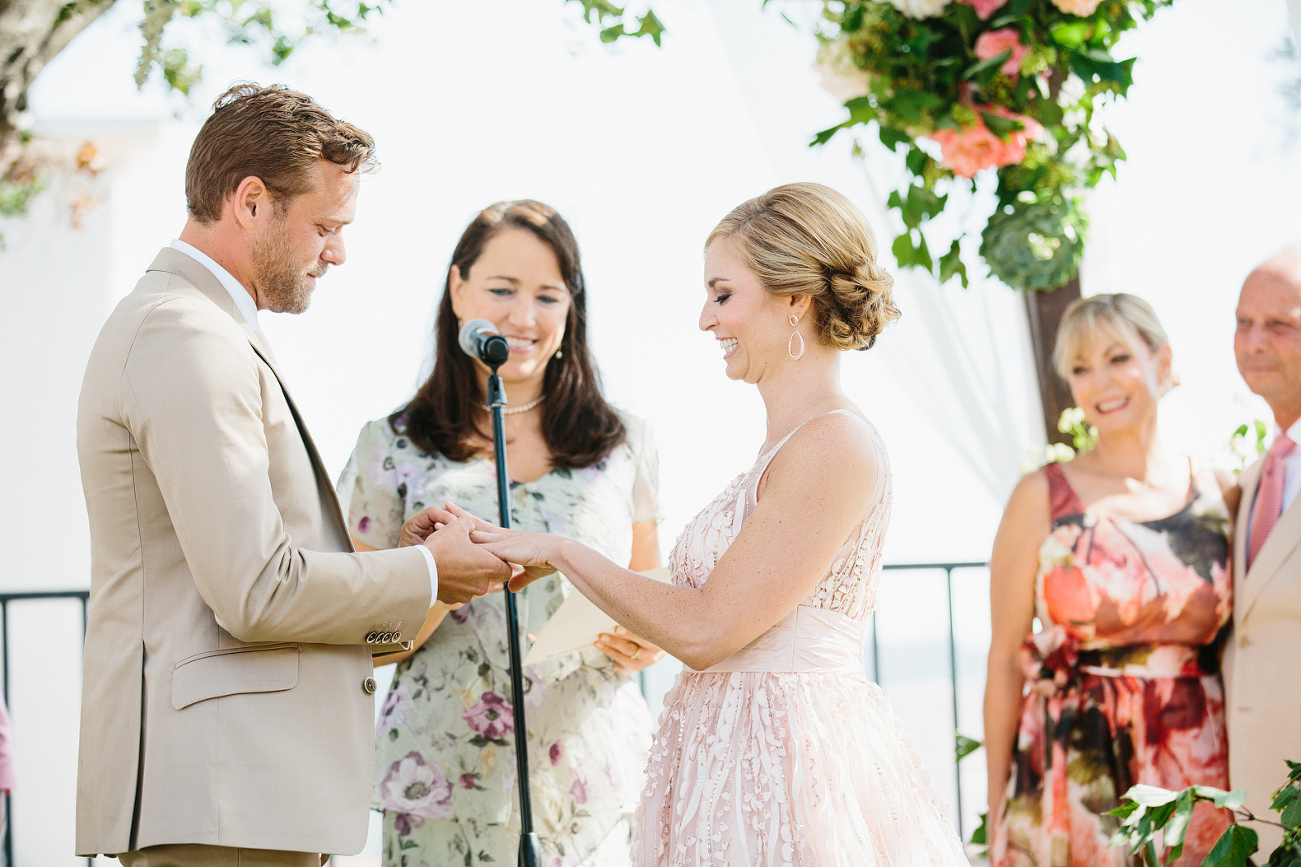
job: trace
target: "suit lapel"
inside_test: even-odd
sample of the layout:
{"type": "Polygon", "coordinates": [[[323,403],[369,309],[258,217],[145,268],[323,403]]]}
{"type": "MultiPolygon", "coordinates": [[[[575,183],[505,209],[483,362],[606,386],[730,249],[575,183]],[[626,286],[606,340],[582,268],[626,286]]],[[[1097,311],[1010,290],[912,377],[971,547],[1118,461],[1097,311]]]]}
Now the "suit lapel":
{"type": "Polygon", "coordinates": [[[228,314],[242,330],[253,350],[272,372],[283,393],[312,464],[318,487],[322,492],[322,498],[331,519],[345,541],[350,539],[344,517],[333,486],[315,444],[277,367],[223,285],[208,268],[181,252],[170,247],[162,249],[148,270],[172,273],[190,284],[228,314]]]}
{"type": "MultiPolygon", "coordinates": [[[[1235,600],[1235,622],[1240,623],[1246,618],[1263,590],[1277,574],[1281,565],[1301,542],[1301,497],[1297,497],[1284,511],[1262,546],[1256,558],[1237,582],[1235,600]]],[[[1264,464],[1264,458],[1251,468],[1256,471],[1251,479],[1250,496],[1248,500],[1248,488],[1243,485],[1243,500],[1240,510],[1240,517],[1245,514],[1245,521],[1250,521],[1251,502],[1255,497],[1261,472],[1258,468],[1264,464]]],[[[1243,546],[1245,550],[1245,523],[1238,534],[1243,537],[1243,546]]],[[[1235,550],[1239,547],[1235,540],[1235,550]]]]}
{"type": "Polygon", "coordinates": [[[1235,596],[1234,619],[1235,623],[1240,622],[1244,607],[1237,600],[1243,599],[1246,580],[1247,539],[1252,509],[1266,458],[1263,454],[1257,461],[1240,474],[1239,481],[1241,493],[1234,526],[1233,556],[1234,596],[1235,596]]]}

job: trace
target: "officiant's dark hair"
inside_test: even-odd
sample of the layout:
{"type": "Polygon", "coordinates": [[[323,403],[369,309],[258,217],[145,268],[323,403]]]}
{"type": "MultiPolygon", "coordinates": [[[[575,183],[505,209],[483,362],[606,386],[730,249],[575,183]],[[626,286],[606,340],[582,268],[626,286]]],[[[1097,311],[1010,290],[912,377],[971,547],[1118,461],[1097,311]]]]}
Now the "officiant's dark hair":
{"type": "Polygon", "coordinates": [[[560,350],[548,361],[543,384],[542,432],[555,468],[578,469],[596,464],[625,440],[627,433],[617,413],[603,396],[598,374],[589,354],[586,333],[586,292],[578,245],[568,224],[553,208],[533,200],[498,202],[481,211],[465,230],[454,250],[437,315],[433,372],[410,402],[388,418],[393,429],[428,454],[440,453],[451,461],[464,462],[491,449],[489,418],[483,407],[485,400],[473,360],[458,347],[459,324],[453,309],[450,289],[452,265],[467,276],[490,240],[505,229],[521,229],[531,233],[552,248],[571,299],[560,350]]]}

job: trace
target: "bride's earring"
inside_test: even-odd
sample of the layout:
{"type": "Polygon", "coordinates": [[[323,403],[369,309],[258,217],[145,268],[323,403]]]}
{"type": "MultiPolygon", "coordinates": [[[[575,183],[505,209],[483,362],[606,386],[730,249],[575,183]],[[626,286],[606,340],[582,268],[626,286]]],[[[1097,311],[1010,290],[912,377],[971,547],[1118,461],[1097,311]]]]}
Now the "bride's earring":
{"type": "Polygon", "coordinates": [[[796,314],[792,313],[789,318],[793,328],[795,328],[788,342],[788,352],[791,358],[795,360],[801,359],[805,351],[805,347],[804,340],[798,329],[799,320],[796,314]],[[798,352],[794,348],[794,343],[796,338],[798,338],[798,352]]]}

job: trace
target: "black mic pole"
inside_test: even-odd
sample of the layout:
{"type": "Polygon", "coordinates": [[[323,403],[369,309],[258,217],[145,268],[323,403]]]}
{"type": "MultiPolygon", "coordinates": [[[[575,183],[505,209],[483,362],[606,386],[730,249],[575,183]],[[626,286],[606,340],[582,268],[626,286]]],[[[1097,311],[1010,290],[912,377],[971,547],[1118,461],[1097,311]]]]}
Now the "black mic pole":
{"type": "MultiPolygon", "coordinates": [[[[533,829],[528,768],[522,665],[515,595],[507,587],[504,592],[511,663],[511,685],[517,774],[520,796],[521,835],[518,862],[519,867],[541,867],[540,842],[533,829]]],[[[492,418],[494,453],[498,488],[500,527],[510,528],[510,499],[504,428],[504,408],[506,401],[503,382],[498,372],[500,365],[492,365],[489,379],[487,401],[492,418]]]]}

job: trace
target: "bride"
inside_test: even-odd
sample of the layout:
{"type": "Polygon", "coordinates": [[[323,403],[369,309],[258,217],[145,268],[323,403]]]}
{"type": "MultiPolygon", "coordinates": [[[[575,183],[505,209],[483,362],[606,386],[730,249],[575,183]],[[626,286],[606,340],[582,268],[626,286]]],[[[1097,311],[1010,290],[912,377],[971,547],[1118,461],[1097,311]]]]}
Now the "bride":
{"type": "Polygon", "coordinates": [[[477,522],[474,539],[499,557],[525,566],[513,587],[557,570],[624,627],[669,651],[687,666],[667,695],[634,833],[634,865],[967,865],[961,847],[891,708],[876,685],[865,679],[861,655],[865,621],[873,608],[892,493],[887,455],[878,433],[839,387],[840,352],[871,347],[884,326],[899,315],[891,299],[892,280],[876,262],[874,236],[862,215],[844,196],[819,184],[784,185],[739,206],[716,227],[705,244],[705,301],[698,326],[716,337],[729,377],[757,385],[767,410],[767,439],[754,466],[737,478],[685,528],[671,555],[672,586],[632,573],[572,539],[502,530],[477,522]]]}

